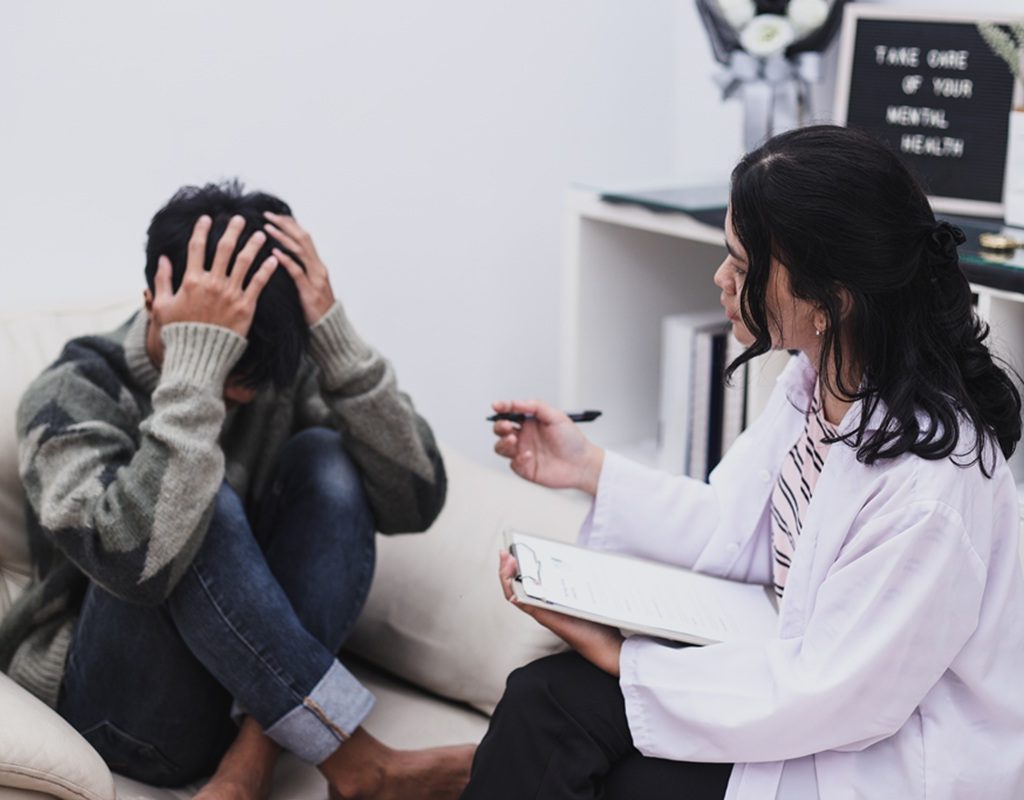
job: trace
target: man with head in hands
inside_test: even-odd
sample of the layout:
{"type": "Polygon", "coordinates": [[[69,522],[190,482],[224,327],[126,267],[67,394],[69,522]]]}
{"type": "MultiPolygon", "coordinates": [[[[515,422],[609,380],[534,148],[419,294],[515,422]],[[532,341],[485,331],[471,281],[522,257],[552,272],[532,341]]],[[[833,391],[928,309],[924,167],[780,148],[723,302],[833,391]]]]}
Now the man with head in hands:
{"type": "Polygon", "coordinates": [[[0,667],[69,720],[118,772],[155,785],[180,786],[210,776],[198,798],[265,798],[274,762],[282,748],[319,767],[334,798],[455,798],[467,779],[472,747],[397,752],[362,729],[374,698],[335,657],[366,600],[374,564],[374,534],[425,530],[444,505],[445,470],[430,428],[397,386],[392,366],[359,337],[333,293],[327,270],[309,236],[280,199],[229,184],[182,188],[154,217],[148,232],[145,308],[115,332],[73,340],[26,392],[18,411],[20,473],[27,493],[35,578],[0,628],[0,667]]]}

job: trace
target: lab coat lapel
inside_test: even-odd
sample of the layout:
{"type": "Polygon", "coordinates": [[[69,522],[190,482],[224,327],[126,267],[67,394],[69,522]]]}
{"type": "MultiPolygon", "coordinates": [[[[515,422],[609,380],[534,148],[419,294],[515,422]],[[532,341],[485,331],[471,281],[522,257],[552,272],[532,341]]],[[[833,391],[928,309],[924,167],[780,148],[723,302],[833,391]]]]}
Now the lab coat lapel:
{"type": "MultiPolygon", "coordinates": [[[[780,637],[785,638],[801,635],[814,605],[814,594],[837,559],[844,543],[845,534],[850,530],[863,504],[862,499],[850,494],[852,486],[863,486],[865,482],[852,480],[851,471],[867,468],[857,461],[857,449],[842,442],[836,442],[830,448],[810,502],[787,578],[786,587],[780,607],[780,637]]],[[[837,429],[841,436],[857,429],[863,412],[863,401],[858,400],[850,408],[837,429]]],[[[878,429],[885,414],[885,405],[879,401],[869,417],[868,430],[878,429]]]]}

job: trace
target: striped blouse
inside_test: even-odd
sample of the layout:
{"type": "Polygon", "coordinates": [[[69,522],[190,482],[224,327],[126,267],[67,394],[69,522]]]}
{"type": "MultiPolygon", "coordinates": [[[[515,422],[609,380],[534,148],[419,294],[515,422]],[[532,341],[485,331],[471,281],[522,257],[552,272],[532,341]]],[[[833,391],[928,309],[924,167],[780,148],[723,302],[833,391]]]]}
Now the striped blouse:
{"type": "Polygon", "coordinates": [[[836,428],[825,420],[820,395],[820,388],[817,382],[807,411],[804,428],[797,441],[787,454],[771,497],[771,520],[773,547],[773,578],[776,595],[782,597],[791,563],[811,499],[830,447],[822,439],[836,436],[836,428]]]}

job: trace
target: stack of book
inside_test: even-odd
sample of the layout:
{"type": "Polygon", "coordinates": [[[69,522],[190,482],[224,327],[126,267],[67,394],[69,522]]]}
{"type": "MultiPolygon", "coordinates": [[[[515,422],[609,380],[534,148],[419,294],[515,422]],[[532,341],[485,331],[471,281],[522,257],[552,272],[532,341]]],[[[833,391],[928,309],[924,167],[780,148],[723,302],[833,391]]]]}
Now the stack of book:
{"type": "Polygon", "coordinates": [[[724,370],[744,349],[731,334],[731,326],[721,312],[700,311],[667,316],[662,321],[661,383],[658,446],[660,467],[668,471],[705,480],[724,453],[742,431],[745,425],[747,376],[745,366],[736,372],[727,386],[724,381],[724,370]]]}

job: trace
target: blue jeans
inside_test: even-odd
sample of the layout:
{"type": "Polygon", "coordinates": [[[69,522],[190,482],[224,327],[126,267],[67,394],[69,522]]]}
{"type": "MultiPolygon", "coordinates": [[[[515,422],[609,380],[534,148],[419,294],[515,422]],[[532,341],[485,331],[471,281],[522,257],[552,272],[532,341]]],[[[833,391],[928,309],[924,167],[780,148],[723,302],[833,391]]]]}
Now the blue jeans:
{"type": "Polygon", "coordinates": [[[70,649],[57,711],[85,736],[115,771],[154,785],[182,785],[211,773],[237,733],[236,721],[243,713],[251,715],[275,742],[312,764],[322,762],[361,724],[374,699],[335,658],[364,605],[375,563],[374,526],[358,472],[344,451],[339,434],[315,427],[295,435],[283,449],[265,493],[248,516],[240,498],[225,482],[217,494],[213,517],[200,550],[168,599],[158,607],[142,607],[120,600],[93,583],[87,590],[70,649]]]}

